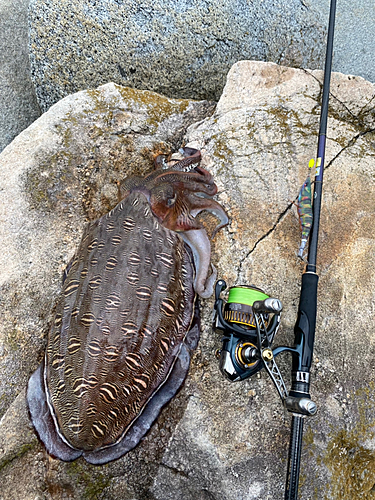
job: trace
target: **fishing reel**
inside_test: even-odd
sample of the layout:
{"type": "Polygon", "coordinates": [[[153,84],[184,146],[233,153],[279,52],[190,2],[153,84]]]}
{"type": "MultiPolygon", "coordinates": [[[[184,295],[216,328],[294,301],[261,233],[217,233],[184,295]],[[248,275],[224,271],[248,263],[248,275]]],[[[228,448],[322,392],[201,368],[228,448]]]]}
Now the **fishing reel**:
{"type": "MultiPolygon", "coordinates": [[[[233,382],[240,381],[252,376],[264,368],[267,372],[275,386],[284,405],[289,411],[303,415],[314,415],[316,411],[316,404],[312,402],[308,393],[293,390],[289,393],[275,360],[276,356],[283,352],[289,352],[294,356],[301,357],[301,345],[293,348],[284,346],[272,348],[273,341],[280,325],[281,315],[283,306],[279,299],[271,297],[258,287],[245,285],[230,287],[226,302],[221,297],[221,293],[228,288],[224,280],[218,280],[215,287],[215,299],[213,325],[215,331],[222,334],[222,348],[217,351],[220,370],[227,379],[233,382]]],[[[294,377],[298,378],[302,372],[298,371],[294,377]]],[[[294,383],[294,388],[298,387],[294,383]]]]}

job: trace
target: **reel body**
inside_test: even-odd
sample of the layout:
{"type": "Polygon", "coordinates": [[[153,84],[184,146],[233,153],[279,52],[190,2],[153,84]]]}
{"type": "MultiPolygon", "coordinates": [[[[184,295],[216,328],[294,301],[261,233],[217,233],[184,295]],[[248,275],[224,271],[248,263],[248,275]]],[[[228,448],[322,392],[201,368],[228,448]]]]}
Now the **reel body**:
{"type": "Polygon", "coordinates": [[[264,366],[262,362],[264,355],[270,359],[272,352],[270,348],[279,327],[282,304],[278,299],[271,298],[260,289],[253,286],[237,286],[229,289],[228,299],[226,303],[220,297],[221,292],[226,289],[226,284],[222,279],[216,283],[215,294],[214,330],[223,334],[223,346],[218,355],[220,362],[220,370],[230,381],[237,381],[245,379],[255,374],[264,366]]]}
{"type": "MultiPolygon", "coordinates": [[[[292,391],[288,393],[284,381],[274,358],[282,352],[290,352],[295,360],[301,360],[302,356],[303,342],[293,347],[281,346],[273,349],[272,345],[280,324],[282,305],[280,300],[269,296],[260,289],[253,286],[236,286],[229,289],[228,298],[226,302],[221,298],[221,294],[227,287],[224,280],[218,280],[215,287],[215,299],[213,325],[214,330],[222,334],[222,347],[217,353],[220,370],[227,379],[233,382],[240,381],[252,376],[264,368],[267,372],[275,386],[284,405],[287,410],[300,415],[310,416],[316,413],[316,404],[312,402],[308,393],[292,391]]],[[[292,375],[298,378],[302,373],[297,366],[297,371],[292,375]]]]}

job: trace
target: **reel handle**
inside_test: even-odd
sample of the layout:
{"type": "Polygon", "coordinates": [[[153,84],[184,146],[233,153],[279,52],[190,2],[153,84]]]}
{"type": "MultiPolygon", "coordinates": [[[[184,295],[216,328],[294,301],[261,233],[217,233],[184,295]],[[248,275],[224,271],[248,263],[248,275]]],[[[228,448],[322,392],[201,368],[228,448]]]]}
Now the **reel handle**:
{"type": "Polygon", "coordinates": [[[252,306],[253,310],[258,313],[269,313],[280,314],[283,308],[281,301],[278,299],[270,297],[261,301],[255,301],[252,306]]]}

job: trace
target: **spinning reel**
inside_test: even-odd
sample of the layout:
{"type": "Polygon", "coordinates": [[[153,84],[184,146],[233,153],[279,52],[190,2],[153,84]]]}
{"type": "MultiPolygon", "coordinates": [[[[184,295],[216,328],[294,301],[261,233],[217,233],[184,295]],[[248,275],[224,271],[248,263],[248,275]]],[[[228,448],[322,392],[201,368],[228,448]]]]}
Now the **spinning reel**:
{"type": "Polygon", "coordinates": [[[277,390],[284,405],[289,411],[301,415],[310,416],[315,414],[317,408],[305,388],[309,381],[305,379],[309,374],[299,370],[293,373],[293,389],[289,394],[275,360],[276,356],[283,352],[290,352],[295,358],[301,358],[303,345],[292,347],[281,346],[273,349],[272,344],[280,325],[282,306],[281,300],[271,297],[255,286],[235,286],[230,288],[226,303],[221,297],[221,293],[228,288],[224,280],[218,280],[215,287],[215,297],[213,329],[223,335],[222,342],[222,349],[217,352],[220,370],[227,379],[233,382],[241,381],[255,374],[263,368],[266,370],[277,390]],[[303,390],[298,391],[300,385],[303,390]]]}

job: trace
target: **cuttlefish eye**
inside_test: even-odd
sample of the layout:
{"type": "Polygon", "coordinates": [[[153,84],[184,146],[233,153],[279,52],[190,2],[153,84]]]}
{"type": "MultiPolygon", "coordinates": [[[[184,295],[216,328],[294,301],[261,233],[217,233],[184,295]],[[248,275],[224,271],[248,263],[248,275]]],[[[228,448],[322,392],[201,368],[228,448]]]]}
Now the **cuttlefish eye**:
{"type": "Polygon", "coordinates": [[[171,197],[167,198],[166,203],[166,204],[168,208],[172,207],[175,203],[177,199],[177,193],[175,193],[173,197],[171,197]]]}
{"type": "MultiPolygon", "coordinates": [[[[53,456],[65,461],[71,461],[81,456],[89,463],[101,465],[121,457],[141,441],[165,405],[179,390],[188,372],[191,353],[197,345],[200,332],[198,295],[207,299],[213,292],[217,272],[210,265],[211,246],[206,230],[195,217],[202,211],[209,211],[220,220],[214,233],[229,222],[226,212],[212,197],[218,191],[212,175],[202,167],[186,174],[184,169],[200,162],[201,152],[187,147],[182,150],[184,158],[177,162],[176,168],[161,172],[159,167],[143,178],[138,176],[125,179],[121,187],[121,201],[114,209],[86,227],[78,250],[65,272],[62,294],[57,302],[53,325],[49,333],[45,359],[29,381],[27,397],[32,421],[48,452],[53,456]]],[[[165,157],[159,156],[156,163],[162,163],[165,157]]]]}
{"type": "Polygon", "coordinates": [[[164,183],[152,189],[152,194],[154,198],[158,203],[162,203],[165,207],[169,208],[173,206],[177,199],[178,195],[178,191],[175,190],[172,185],[168,185],[164,183]]]}

